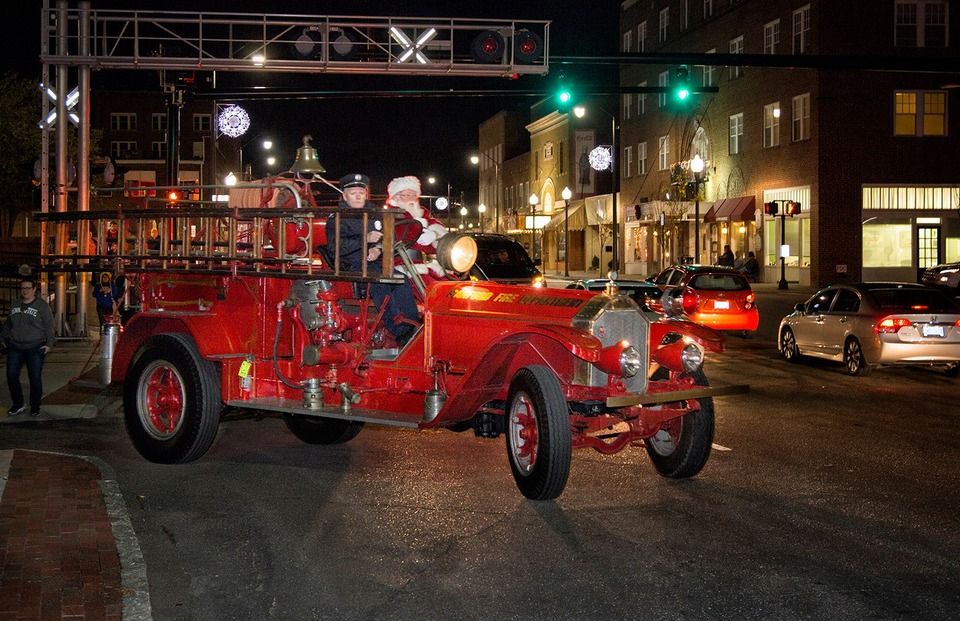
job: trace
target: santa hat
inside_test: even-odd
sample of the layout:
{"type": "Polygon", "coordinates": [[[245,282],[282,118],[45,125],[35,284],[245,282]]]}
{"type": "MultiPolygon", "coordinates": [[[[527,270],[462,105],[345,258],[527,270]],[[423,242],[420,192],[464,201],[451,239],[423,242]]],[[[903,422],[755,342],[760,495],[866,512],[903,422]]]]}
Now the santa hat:
{"type": "Polygon", "coordinates": [[[414,176],[405,176],[403,177],[394,178],[388,185],[387,192],[389,197],[393,197],[398,193],[405,190],[414,190],[418,196],[421,194],[421,185],[419,179],[414,176]]]}

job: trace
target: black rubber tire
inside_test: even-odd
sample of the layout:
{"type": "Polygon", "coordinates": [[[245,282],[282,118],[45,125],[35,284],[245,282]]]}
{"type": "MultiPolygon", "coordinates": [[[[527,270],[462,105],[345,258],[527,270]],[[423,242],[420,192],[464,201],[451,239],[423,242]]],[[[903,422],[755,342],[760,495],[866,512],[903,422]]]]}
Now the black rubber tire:
{"type": "Polygon", "coordinates": [[[843,358],[848,374],[855,376],[866,376],[872,371],[873,366],[866,362],[860,342],[855,338],[850,337],[844,344],[844,354],[843,358]]]}
{"type": "Polygon", "coordinates": [[[518,488],[525,497],[532,500],[553,500],[561,494],[568,479],[572,453],[572,437],[568,406],[559,380],[548,367],[539,365],[520,368],[514,375],[509,388],[506,413],[506,447],[513,476],[518,488]],[[524,451],[519,438],[523,424],[520,418],[526,412],[527,419],[526,431],[535,433],[535,449],[528,464],[524,459],[524,451]]]}
{"type": "Polygon", "coordinates": [[[785,327],[781,332],[779,340],[779,350],[782,357],[789,362],[795,363],[799,361],[800,355],[795,336],[791,328],[785,327]]]}
{"type": "Polygon", "coordinates": [[[345,443],[357,436],[364,426],[363,422],[329,418],[284,414],[284,422],[291,433],[304,443],[311,444],[327,445],[345,443]]]}
{"type": "MultiPolygon", "coordinates": [[[[665,424],[658,433],[668,433],[672,449],[668,449],[665,442],[656,438],[646,438],[644,442],[649,456],[659,474],[669,478],[689,478],[699,473],[706,463],[710,455],[713,440],[715,423],[714,408],[712,398],[704,398],[699,400],[700,409],[684,415],[675,423],[671,421],[665,424]],[[679,428],[669,429],[670,426],[679,428]]],[[[709,382],[702,370],[698,370],[694,375],[696,386],[709,386],[709,382]]]]}
{"type": "Polygon", "coordinates": [[[134,446],[143,457],[152,462],[168,464],[194,461],[204,455],[214,441],[218,430],[222,408],[219,370],[215,364],[201,357],[191,336],[178,333],[166,333],[150,337],[141,347],[125,379],[123,401],[126,430],[134,446]],[[171,430],[164,432],[149,423],[151,416],[147,409],[151,391],[149,382],[158,372],[176,382],[182,394],[179,423],[171,430]]]}

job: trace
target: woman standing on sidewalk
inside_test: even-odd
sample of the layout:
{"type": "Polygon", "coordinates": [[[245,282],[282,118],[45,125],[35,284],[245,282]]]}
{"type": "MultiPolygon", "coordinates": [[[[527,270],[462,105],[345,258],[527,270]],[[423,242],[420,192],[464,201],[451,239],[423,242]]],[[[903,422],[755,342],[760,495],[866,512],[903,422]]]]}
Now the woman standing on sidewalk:
{"type": "Polygon", "coordinates": [[[55,343],[54,324],[52,313],[47,303],[36,296],[36,283],[32,278],[24,277],[20,283],[21,302],[12,306],[9,314],[2,328],[2,340],[7,349],[7,380],[12,404],[8,412],[9,417],[24,413],[26,409],[20,378],[21,369],[26,363],[30,387],[30,416],[38,416],[40,409],[40,402],[43,396],[42,383],[42,369],[45,356],[55,343]]]}

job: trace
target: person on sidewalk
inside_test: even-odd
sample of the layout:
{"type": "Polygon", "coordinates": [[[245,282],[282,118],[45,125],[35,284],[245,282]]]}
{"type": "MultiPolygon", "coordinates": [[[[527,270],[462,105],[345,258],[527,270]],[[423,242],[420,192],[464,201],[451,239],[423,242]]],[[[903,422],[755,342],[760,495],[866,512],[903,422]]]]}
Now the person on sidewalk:
{"type": "Polygon", "coordinates": [[[48,304],[36,296],[36,282],[31,277],[23,277],[20,283],[21,302],[13,305],[0,333],[3,343],[7,349],[6,368],[8,386],[12,404],[8,412],[9,417],[22,414],[27,411],[20,379],[21,369],[26,363],[30,387],[30,416],[37,416],[40,411],[40,403],[43,395],[42,380],[42,369],[45,357],[55,343],[54,324],[53,316],[48,304]]]}

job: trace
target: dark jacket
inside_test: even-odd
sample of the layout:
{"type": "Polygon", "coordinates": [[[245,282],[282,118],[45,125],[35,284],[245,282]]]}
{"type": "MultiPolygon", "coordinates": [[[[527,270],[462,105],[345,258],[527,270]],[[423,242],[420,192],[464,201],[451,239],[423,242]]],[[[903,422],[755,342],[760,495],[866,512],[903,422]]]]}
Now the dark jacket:
{"type": "Polygon", "coordinates": [[[2,327],[2,337],[5,344],[9,347],[22,350],[37,349],[45,345],[51,347],[55,344],[54,322],[51,310],[47,303],[37,297],[32,303],[26,305],[22,302],[14,303],[11,308],[10,313],[2,327]]]}
{"type": "MultiPolygon", "coordinates": [[[[356,214],[348,213],[340,213],[340,268],[344,271],[360,272],[367,254],[363,252],[363,245],[366,234],[371,231],[380,231],[378,224],[382,227],[382,221],[377,216],[375,211],[369,214],[366,229],[363,228],[363,212],[358,209],[356,214]]],[[[336,214],[331,214],[326,223],[326,233],[330,260],[334,258],[334,241],[336,237],[336,214]]],[[[382,265],[381,260],[368,262],[368,273],[378,272],[382,265]]],[[[349,205],[341,199],[339,205],[340,209],[350,209],[349,205]]],[[[363,207],[375,210],[376,206],[368,200],[363,207]]],[[[367,250],[378,245],[367,243],[367,250]]]]}

